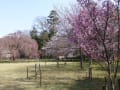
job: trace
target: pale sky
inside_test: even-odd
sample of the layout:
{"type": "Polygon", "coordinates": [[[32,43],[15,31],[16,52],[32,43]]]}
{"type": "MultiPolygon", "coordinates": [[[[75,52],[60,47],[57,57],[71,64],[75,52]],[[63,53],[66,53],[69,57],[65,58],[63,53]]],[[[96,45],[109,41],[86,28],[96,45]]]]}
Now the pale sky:
{"type": "Polygon", "coordinates": [[[50,12],[53,8],[54,6],[59,7],[69,7],[69,5],[74,3],[75,2],[77,1],[75,0],[0,0],[0,37],[4,36],[10,33],[12,33],[19,30],[29,30],[31,29],[33,24],[36,17],[41,16],[48,16],[50,12]]]}

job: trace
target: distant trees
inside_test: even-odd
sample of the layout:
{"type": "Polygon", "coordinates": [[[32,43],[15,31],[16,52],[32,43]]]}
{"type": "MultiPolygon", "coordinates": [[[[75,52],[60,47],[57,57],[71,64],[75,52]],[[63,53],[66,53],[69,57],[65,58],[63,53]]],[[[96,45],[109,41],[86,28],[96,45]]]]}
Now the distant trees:
{"type": "Polygon", "coordinates": [[[53,36],[51,40],[45,44],[47,45],[44,46],[44,50],[45,50],[47,55],[50,56],[54,56],[52,57],[58,58],[60,56],[71,57],[77,56],[79,54],[75,55],[73,54],[76,52],[77,48],[76,49],[76,44],[71,42],[68,38],[69,37],[63,36],[59,36],[55,35],[57,36],[53,36]],[[69,55],[70,53],[70,56],[69,55]]]}
{"type": "Polygon", "coordinates": [[[11,34],[10,34],[7,36],[0,39],[0,51],[1,53],[5,51],[9,51],[13,60],[16,58],[37,58],[39,57],[38,50],[38,46],[35,40],[31,39],[31,37],[27,35],[26,34],[19,31],[11,34]]]}
{"type": "Polygon", "coordinates": [[[32,31],[30,31],[30,35],[32,39],[33,39],[37,42],[38,46],[38,50],[40,50],[43,46],[44,45],[42,37],[41,39],[40,36],[36,28],[34,26],[32,31]]]}
{"type": "Polygon", "coordinates": [[[49,13],[51,14],[47,17],[41,18],[37,18],[32,30],[30,32],[31,37],[35,40],[36,40],[37,44],[38,42],[38,46],[39,48],[37,49],[41,50],[41,49],[46,43],[47,42],[56,34],[57,30],[57,26],[59,21],[59,17],[56,11],[54,10],[53,10],[49,13]]]}
{"type": "MultiPolygon", "coordinates": [[[[58,15],[58,12],[54,10],[51,10],[51,11],[48,17],[38,18],[37,18],[35,23],[33,27],[33,30],[31,30],[30,34],[32,38],[36,40],[38,44],[39,48],[39,50],[44,49],[45,51],[48,55],[49,56],[56,58],[60,55],[65,55],[72,51],[74,51],[78,48],[76,48],[76,44],[74,43],[71,44],[71,42],[69,38],[70,32],[72,29],[72,27],[70,23],[68,22],[67,17],[66,17],[60,13],[58,15]],[[73,47],[74,49],[74,50],[72,49],[73,47]]],[[[45,56],[47,56],[46,54],[45,56]]]]}
{"type": "Polygon", "coordinates": [[[50,38],[56,34],[58,28],[57,27],[58,23],[59,25],[59,17],[58,13],[54,10],[52,10],[49,15],[47,20],[49,25],[49,38],[50,38]]]}

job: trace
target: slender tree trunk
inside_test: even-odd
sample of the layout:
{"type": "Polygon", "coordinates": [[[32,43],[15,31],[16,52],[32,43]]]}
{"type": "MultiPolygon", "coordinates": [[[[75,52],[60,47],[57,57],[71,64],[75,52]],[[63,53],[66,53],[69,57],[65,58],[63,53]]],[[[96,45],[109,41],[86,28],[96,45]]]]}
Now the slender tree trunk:
{"type": "Polygon", "coordinates": [[[82,70],[83,68],[83,60],[81,56],[80,61],[80,66],[82,70]]]}
{"type": "Polygon", "coordinates": [[[80,58],[80,68],[83,69],[83,61],[81,48],[79,48],[79,52],[80,58]]]}
{"type": "Polygon", "coordinates": [[[120,79],[118,79],[117,83],[118,81],[118,90],[120,90],[120,79]]]}
{"type": "Polygon", "coordinates": [[[115,90],[115,86],[114,79],[112,76],[112,65],[109,61],[108,63],[108,90],[115,90]]]}
{"type": "Polygon", "coordinates": [[[59,69],[59,59],[57,59],[57,66],[59,69]]]}
{"type": "Polygon", "coordinates": [[[108,62],[107,68],[108,68],[107,72],[108,70],[108,76],[107,80],[108,80],[107,84],[108,90],[116,90],[116,86],[115,88],[116,84],[117,78],[116,80],[118,71],[119,61],[114,61],[113,59],[113,62],[108,62]]]}
{"type": "Polygon", "coordinates": [[[108,90],[115,90],[115,84],[113,82],[112,78],[109,78],[108,90]]]}
{"type": "Polygon", "coordinates": [[[92,80],[92,59],[90,59],[89,68],[89,74],[88,72],[89,76],[89,79],[92,80]]]}

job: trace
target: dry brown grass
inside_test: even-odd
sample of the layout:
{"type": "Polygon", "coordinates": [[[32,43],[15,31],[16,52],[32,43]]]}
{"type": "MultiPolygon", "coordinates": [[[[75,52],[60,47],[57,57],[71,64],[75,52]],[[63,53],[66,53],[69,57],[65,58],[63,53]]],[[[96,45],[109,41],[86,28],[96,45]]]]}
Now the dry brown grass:
{"type": "Polygon", "coordinates": [[[93,73],[93,80],[91,81],[87,79],[88,75],[87,69],[88,63],[84,63],[84,70],[81,70],[79,66],[79,63],[74,63],[70,62],[65,65],[64,64],[62,61],[59,68],[56,67],[56,62],[47,62],[46,66],[45,63],[46,62],[40,62],[42,71],[42,85],[40,88],[39,81],[39,75],[37,75],[37,79],[35,79],[34,75],[34,65],[37,64],[38,66],[39,62],[30,62],[28,63],[1,63],[0,66],[0,90],[101,90],[102,85],[104,85],[104,79],[103,79],[105,75],[105,71],[101,69],[98,65],[95,64],[94,66],[93,73]],[[30,67],[29,68],[29,79],[26,79],[26,66],[30,67]]]}

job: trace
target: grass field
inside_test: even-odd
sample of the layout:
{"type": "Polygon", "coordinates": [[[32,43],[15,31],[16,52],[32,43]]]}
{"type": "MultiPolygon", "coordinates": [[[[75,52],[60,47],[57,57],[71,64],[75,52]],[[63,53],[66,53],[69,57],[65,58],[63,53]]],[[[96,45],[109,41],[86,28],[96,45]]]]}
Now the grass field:
{"type": "MultiPolygon", "coordinates": [[[[93,79],[92,81],[88,80],[88,73],[87,71],[88,63],[84,63],[84,70],[81,70],[79,64],[79,62],[73,62],[75,63],[70,62],[65,65],[63,61],[62,63],[61,61],[59,69],[58,67],[57,69],[56,62],[48,62],[47,61],[46,66],[44,62],[40,62],[41,66],[42,74],[42,86],[40,87],[39,79],[39,75],[36,76],[38,76],[36,80],[35,78],[35,74],[34,72],[35,70],[34,65],[37,64],[37,65],[40,63],[38,62],[29,62],[27,63],[0,63],[0,90],[101,90],[102,85],[104,85],[104,81],[105,71],[100,68],[97,64],[93,64],[93,79]],[[26,69],[27,65],[29,68],[29,77],[27,80],[26,75],[26,69]]],[[[38,70],[38,66],[37,67],[38,70]]]]}

